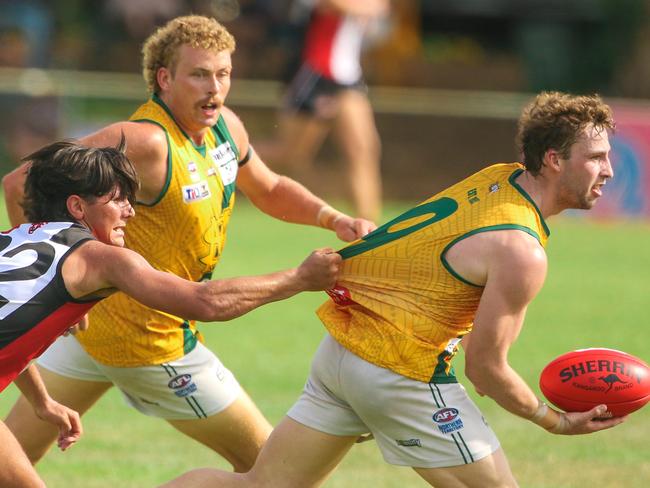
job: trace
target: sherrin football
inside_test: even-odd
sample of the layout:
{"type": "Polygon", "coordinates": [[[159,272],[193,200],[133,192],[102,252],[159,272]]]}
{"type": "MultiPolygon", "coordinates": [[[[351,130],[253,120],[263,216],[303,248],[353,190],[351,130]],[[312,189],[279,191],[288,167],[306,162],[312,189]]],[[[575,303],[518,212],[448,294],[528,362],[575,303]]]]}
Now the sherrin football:
{"type": "Polygon", "coordinates": [[[558,357],[549,363],[543,370],[540,376],[540,389],[547,399],[557,407],[567,412],[586,411],[600,404],[606,404],[613,417],[622,416],[638,410],[650,401],[650,367],[640,359],[621,351],[603,348],[591,348],[569,352],[558,357]]]}

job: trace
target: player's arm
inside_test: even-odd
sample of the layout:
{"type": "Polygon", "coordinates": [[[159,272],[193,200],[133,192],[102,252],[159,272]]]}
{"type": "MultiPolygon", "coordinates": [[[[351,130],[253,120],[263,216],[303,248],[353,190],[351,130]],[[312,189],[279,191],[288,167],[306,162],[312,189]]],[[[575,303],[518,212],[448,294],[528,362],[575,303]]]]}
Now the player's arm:
{"type": "Polygon", "coordinates": [[[58,446],[63,450],[67,449],[79,439],[82,433],[82,427],[80,418],[77,412],[57,402],[50,397],[48,393],[37,369],[34,365],[30,365],[13,381],[21,392],[33,407],[36,414],[39,418],[55,425],[59,428],[58,446]]]}
{"type": "Polygon", "coordinates": [[[167,160],[168,150],[167,141],[164,131],[154,124],[146,122],[121,121],[107,126],[82,138],[77,142],[88,147],[114,147],[118,145],[123,134],[126,139],[126,155],[135,167],[140,185],[137,194],[137,198],[139,202],[149,203],[157,199],[165,183],[167,175],[167,160]]]}
{"type": "Polygon", "coordinates": [[[345,241],[352,241],[365,235],[376,228],[373,223],[364,219],[353,218],[333,208],[302,185],[294,180],[273,172],[250,146],[247,133],[243,125],[233,112],[224,107],[222,113],[239,149],[240,154],[245,155],[251,150],[250,157],[246,163],[239,168],[237,185],[257,208],[271,216],[287,222],[319,226],[335,231],[338,237],[345,241]]]}
{"type": "Polygon", "coordinates": [[[504,239],[491,240],[486,262],[486,282],[471,334],[471,340],[465,344],[466,374],[477,390],[495,400],[501,407],[518,416],[529,419],[553,433],[564,434],[584,434],[612,427],[623,419],[613,419],[602,421],[593,419],[605,413],[605,406],[599,406],[586,413],[560,413],[541,403],[532,390],[508,363],[508,352],[520,332],[527,307],[542,287],[546,273],[547,264],[545,252],[532,237],[520,232],[503,233],[504,239]]]}
{"type": "MultiPolygon", "coordinates": [[[[90,147],[102,147],[117,146],[124,133],[127,143],[126,154],[134,165],[138,174],[140,185],[137,197],[139,201],[148,202],[155,200],[164,185],[167,171],[166,159],[167,155],[167,142],[163,131],[152,123],[119,122],[110,125],[96,132],[82,138],[78,142],[83,145],[90,147]]],[[[21,203],[24,196],[24,185],[30,162],[26,162],[8,174],[3,177],[2,181],[7,211],[10,222],[13,226],[20,224],[26,221],[21,203]]]]}
{"type": "Polygon", "coordinates": [[[172,274],[156,270],[140,255],[128,249],[110,246],[93,241],[83,245],[66,260],[63,268],[64,280],[71,294],[76,297],[88,295],[102,289],[112,288],[120,290],[149,307],[186,318],[204,321],[223,321],[233,319],[269,302],[285,299],[304,291],[317,291],[331,288],[335,284],[342,257],[330,249],[317,250],[310,254],[298,267],[264,275],[233,278],[196,283],[182,279],[172,274]]]}

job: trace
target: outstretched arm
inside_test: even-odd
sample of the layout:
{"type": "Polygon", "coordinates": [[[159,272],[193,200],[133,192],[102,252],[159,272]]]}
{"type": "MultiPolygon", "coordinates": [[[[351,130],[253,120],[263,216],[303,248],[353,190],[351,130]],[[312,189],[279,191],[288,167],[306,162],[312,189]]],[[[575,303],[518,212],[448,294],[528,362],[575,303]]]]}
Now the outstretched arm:
{"type": "Polygon", "coordinates": [[[553,433],[562,434],[585,434],[612,427],[622,422],[623,418],[604,420],[594,420],[607,410],[602,405],[583,413],[563,413],[555,411],[541,402],[525,382],[508,363],[508,351],[521,330],[527,306],[541,288],[546,274],[546,257],[542,248],[529,236],[520,232],[511,232],[509,238],[493,243],[487,263],[487,279],[469,342],[465,344],[466,374],[477,390],[493,399],[505,409],[514,414],[532,421],[553,433]]]}
{"type": "Polygon", "coordinates": [[[61,450],[65,450],[77,441],[80,437],[82,433],[82,427],[80,418],[77,412],[53,400],[48,393],[37,369],[34,365],[30,365],[13,381],[33,407],[37,416],[41,419],[55,425],[59,428],[58,446],[61,450]]]}
{"type": "Polygon", "coordinates": [[[64,280],[69,291],[75,297],[89,295],[101,289],[114,288],[122,291],[149,307],[189,319],[205,321],[223,321],[233,319],[267,303],[288,298],[303,291],[316,291],[332,288],[336,280],[342,258],[331,249],[323,249],[312,252],[298,267],[264,275],[232,278],[196,283],[182,279],[172,274],[159,271],[150,266],[142,256],[130,250],[92,241],[83,245],[65,261],[63,268],[64,280]]]}

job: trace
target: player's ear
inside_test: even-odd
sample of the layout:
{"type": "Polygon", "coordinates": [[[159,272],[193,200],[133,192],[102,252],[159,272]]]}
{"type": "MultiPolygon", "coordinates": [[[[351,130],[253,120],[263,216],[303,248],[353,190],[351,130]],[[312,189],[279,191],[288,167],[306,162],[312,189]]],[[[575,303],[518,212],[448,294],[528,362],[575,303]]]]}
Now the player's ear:
{"type": "Polygon", "coordinates": [[[548,149],[545,153],[543,162],[546,167],[551,171],[555,172],[559,172],[561,168],[560,161],[561,157],[558,151],[554,149],[548,149]]]}
{"type": "Polygon", "coordinates": [[[160,67],[156,73],[156,78],[158,85],[162,90],[166,90],[169,88],[169,84],[172,77],[172,74],[169,68],[164,67],[160,67]]]}
{"type": "Polygon", "coordinates": [[[83,219],[85,214],[84,206],[84,202],[82,198],[78,195],[71,195],[67,198],[66,203],[67,209],[69,213],[74,219],[79,221],[83,219]]]}

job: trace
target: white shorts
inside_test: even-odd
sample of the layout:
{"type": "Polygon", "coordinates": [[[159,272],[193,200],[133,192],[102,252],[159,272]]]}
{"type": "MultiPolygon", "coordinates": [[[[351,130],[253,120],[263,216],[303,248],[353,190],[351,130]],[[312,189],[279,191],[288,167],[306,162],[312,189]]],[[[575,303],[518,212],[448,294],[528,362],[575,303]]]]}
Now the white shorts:
{"type": "Polygon", "coordinates": [[[128,403],[144,414],[165,419],[188,419],[205,418],[223,410],[238,398],[241,388],[234,376],[219,360],[212,352],[200,343],[188,354],[177,360],[157,365],[124,368],[107,366],[94,360],[73,336],[58,338],[37,361],[40,366],[62,376],[87,381],[110,382],[119,388],[128,403]]]}
{"type": "Polygon", "coordinates": [[[390,464],[423,468],[448,467],[471,463],[491,454],[499,448],[499,441],[461,384],[429,384],[411,379],[365,361],[343,347],[328,334],[322,342],[314,358],[310,375],[302,395],[287,415],[300,423],[319,431],[334,435],[353,436],[372,432],[385,460],[390,464]]]}

